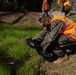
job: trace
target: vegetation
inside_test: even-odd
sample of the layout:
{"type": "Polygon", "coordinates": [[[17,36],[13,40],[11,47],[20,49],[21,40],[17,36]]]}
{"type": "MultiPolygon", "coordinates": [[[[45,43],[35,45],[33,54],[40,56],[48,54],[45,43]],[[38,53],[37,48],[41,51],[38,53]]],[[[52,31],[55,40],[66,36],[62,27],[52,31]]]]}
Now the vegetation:
{"type": "MultiPolygon", "coordinates": [[[[30,3],[29,0],[0,0],[0,8],[1,6],[0,10],[5,10],[18,11],[19,10],[20,11],[24,11],[26,9],[32,11],[41,11],[42,3],[43,0],[30,0],[30,3]]],[[[48,1],[52,2],[54,0],[49,1],[51,0],[48,1]]]]}
{"type": "MultiPolygon", "coordinates": [[[[76,75],[76,66],[75,68],[76,62],[76,53],[75,55],[76,50],[74,53],[74,54],[69,56],[70,58],[69,60],[61,64],[52,64],[52,63],[45,60],[34,50],[36,49],[33,49],[27,46],[25,40],[27,39],[25,38],[31,37],[33,38],[37,34],[43,29],[43,27],[37,26],[27,25],[29,26],[25,25],[12,25],[4,24],[0,24],[0,74],[3,75],[45,75],[45,73],[49,73],[49,75],[67,75],[65,74],[70,75],[76,75]],[[13,73],[15,74],[10,74],[13,73]]],[[[73,46],[71,47],[75,50],[75,47],[73,46]]]]}
{"type": "Polygon", "coordinates": [[[19,11],[27,9],[28,10],[30,10],[32,8],[33,10],[37,10],[38,9],[42,6],[38,4],[42,2],[41,0],[37,1],[39,0],[30,0],[30,3],[29,0],[0,0],[0,4],[1,2],[0,6],[3,8],[0,8],[2,10],[12,10],[10,11],[17,10],[15,11],[19,10],[19,11]],[[39,8],[38,7],[39,5],[39,8]],[[36,9],[36,7],[37,7],[37,8],[36,9]]]}
{"type": "MultiPolygon", "coordinates": [[[[30,25],[16,25],[10,24],[12,25],[6,24],[1,24],[5,22],[1,20],[0,20],[0,22],[3,22],[1,23],[0,24],[0,75],[45,75],[45,73],[50,73],[47,75],[76,75],[76,66],[75,68],[76,62],[76,56],[75,51],[74,54],[69,56],[70,58],[69,60],[61,64],[55,65],[57,64],[52,64],[52,63],[45,60],[34,50],[36,49],[33,49],[27,46],[26,42],[26,38],[30,38],[31,36],[31,38],[35,37],[35,35],[39,33],[43,28],[44,27],[41,27],[37,25],[38,26],[30,25]]],[[[43,0],[30,0],[30,3],[29,0],[0,0],[0,8],[1,6],[0,10],[13,11],[20,11],[24,12],[25,10],[34,11],[41,11],[42,1],[43,0]]],[[[75,17],[76,15],[69,17],[71,18],[75,21],[76,21],[75,17]]],[[[3,14],[3,15],[1,14],[0,16],[7,15],[9,14],[3,14]]],[[[51,1],[50,3],[54,1],[55,0],[48,0],[51,1]]],[[[75,47],[73,46],[71,47],[75,50],[75,47]]],[[[54,6],[52,3],[51,7],[54,6]]],[[[10,19],[10,16],[9,17],[10,19]]]]}
{"type": "MultiPolygon", "coordinates": [[[[33,38],[37,33],[39,33],[42,28],[43,27],[38,27],[40,26],[36,27],[36,26],[32,27],[30,24],[30,26],[20,25],[13,25],[15,26],[11,25],[12,26],[4,24],[2,25],[0,25],[1,30],[0,31],[0,55],[1,53],[0,58],[0,60],[3,65],[7,64],[12,60],[12,61],[16,61],[17,63],[17,65],[15,65],[15,70],[18,66],[17,72],[18,74],[16,75],[35,75],[35,71],[34,68],[36,64],[37,64],[39,60],[43,60],[41,56],[38,55],[36,51],[30,48],[26,45],[26,38],[31,37],[33,38]],[[20,65],[21,63],[21,67],[20,65]],[[11,60],[10,59],[11,57],[11,60]]],[[[1,72],[0,71],[1,75],[9,75],[10,73],[10,71],[7,65],[4,69],[4,66],[0,65],[2,66],[0,66],[1,72]]]]}

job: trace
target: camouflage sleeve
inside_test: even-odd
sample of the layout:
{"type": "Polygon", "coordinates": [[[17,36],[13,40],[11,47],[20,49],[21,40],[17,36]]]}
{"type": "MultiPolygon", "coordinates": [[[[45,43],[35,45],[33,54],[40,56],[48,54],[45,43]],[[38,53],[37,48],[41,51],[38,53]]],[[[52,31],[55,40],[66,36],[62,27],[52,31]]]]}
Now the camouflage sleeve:
{"type": "Polygon", "coordinates": [[[44,50],[51,44],[49,43],[52,43],[60,33],[63,27],[64,27],[64,23],[59,21],[55,21],[51,24],[50,29],[50,30],[47,34],[44,40],[41,44],[41,46],[42,46],[44,50]]]}
{"type": "Polygon", "coordinates": [[[35,36],[38,38],[44,38],[45,34],[46,36],[47,30],[45,27],[40,33],[35,36]]]}
{"type": "Polygon", "coordinates": [[[50,42],[55,40],[58,35],[59,35],[62,30],[64,26],[64,23],[60,21],[57,20],[53,22],[50,27],[50,33],[49,31],[50,38],[50,42]]]}

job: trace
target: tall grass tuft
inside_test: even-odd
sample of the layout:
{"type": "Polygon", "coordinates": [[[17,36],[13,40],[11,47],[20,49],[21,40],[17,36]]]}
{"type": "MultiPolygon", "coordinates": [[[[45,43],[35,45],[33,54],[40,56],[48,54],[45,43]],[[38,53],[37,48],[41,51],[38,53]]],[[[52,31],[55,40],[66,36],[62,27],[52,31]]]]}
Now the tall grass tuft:
{"type": "Polygon", "coordinates": [[[4,67],[0,64],[0,75],[10,75],[10,70],[9,72],[8,68],[4,67]]]}
{"type": "MultiPolygon", "coordinates": [[[[20,62],[22,62],[19,68],[16,70],[18,75],[35,75],[36,74],[35,71],[34,66],[35,68],[35,65],[39,62],[37,61],[43,60],[41,56],[39,55],[38,54],[35,50],[27,46],[26,41],[25,42],[26,38],[30,38],[31,36],[31,38],[35,37],[35,35],[39,33],[42,29],[42,27],[36,26],[31,26],[33,25],[28,26],[24,25],[20,26],[22,25],[14,25],[2,24],[4,25],[0,25],[0,26],[2,29],[0,31],[0,50],[5,52],[6,55],[2,56],[2,53],[1,56],[2,57],[6,58],[5,57],[5,56],[16,58],[14,59],[20,61],[18,62],[17,63],[18,66],[20,62]]],[[[4,68],[0,68],[0,69],[4,69],[2,70],[6,69],[9,74],[10,68],[9,71],[5,68],[3,67],[4,68]]],[[[6,73],[6,75],[10,75],[8,74],[6,73]]],[[[7,58],[7,59],[11,60],[8,58],[7,58]]],[[[0,74],[3,75],[5,74],[0,74]]]]}

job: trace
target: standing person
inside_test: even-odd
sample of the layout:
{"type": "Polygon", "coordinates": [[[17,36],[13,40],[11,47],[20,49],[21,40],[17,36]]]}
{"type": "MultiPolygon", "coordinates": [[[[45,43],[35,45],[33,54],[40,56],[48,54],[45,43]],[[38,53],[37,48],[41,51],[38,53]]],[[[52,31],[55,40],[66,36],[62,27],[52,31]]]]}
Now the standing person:
{"type": "Polygon", "coordinates": [[[48,0],[43,0],[42,8],[42,12],[44,12],[44,14],[48,14],[49,9],[49,5],[48,0]]]}
{"type": "Polygon", "coordinates": [[[59,63],[64,61],[68,59],[68,57],[65,52],[61,49],[61,46],[66,44],[76,42],[76,23],[71,20],[68,18],[62,15],[58,15],[56,12],[56,14],[52,14],[52,16],[51,17],[47,16],[46,17],[42,17],[42,19],[41,19],[43,23],[43,25],[45,28],[45,29],[41,31],[41,33],[37,35],[34,39],[28,39],[30,38],[26,39],[27,44],[31,47],[37,49],[35,50],[39,51],[40,54],[47,59],[51,59],[52,61],[54,54],[58,57],[60,57],[55,61],[53,62],[55,63],[59,63]]]}
{"type": "Polygon", "coordinates": [[[60,9],[60,11],[65,12],[65,15],[69,13],[69,10],[71,10],[72,6],[71,2],[68,0],[54,0],[57,2],[58,6],[60,9]]]}
{"type": "Polygon", "coordinates": [[[43,0],[42,7],[42,13],[43,15],[39,18],[39,22],[43,16],[47,16],[48,14],[49,9],[49,5],[48,0],[43,0]]]}

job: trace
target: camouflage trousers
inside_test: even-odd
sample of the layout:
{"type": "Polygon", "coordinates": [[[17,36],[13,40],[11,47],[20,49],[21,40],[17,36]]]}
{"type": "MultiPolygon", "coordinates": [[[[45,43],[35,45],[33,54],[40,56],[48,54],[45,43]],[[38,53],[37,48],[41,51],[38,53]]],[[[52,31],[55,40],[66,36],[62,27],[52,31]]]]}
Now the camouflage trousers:
{"type": "Polygon", "coordinates": [[[62,46],[66,44],[70,44],[74,42],[76,42],[76,40],[72,39],[70,36],[66,35],[58,35],[58,36],[55,40],[50,43],[50,39],[51,41],[49,34],[46,34],[46,35],[43,42],[41,44],[44,51],[48,50],[49,48],[50,52],[52,49],[54,53],[59,57],[60,57],[64,56],[65,52],[65,51],[61,49],[61,45],[62,46]]]}

